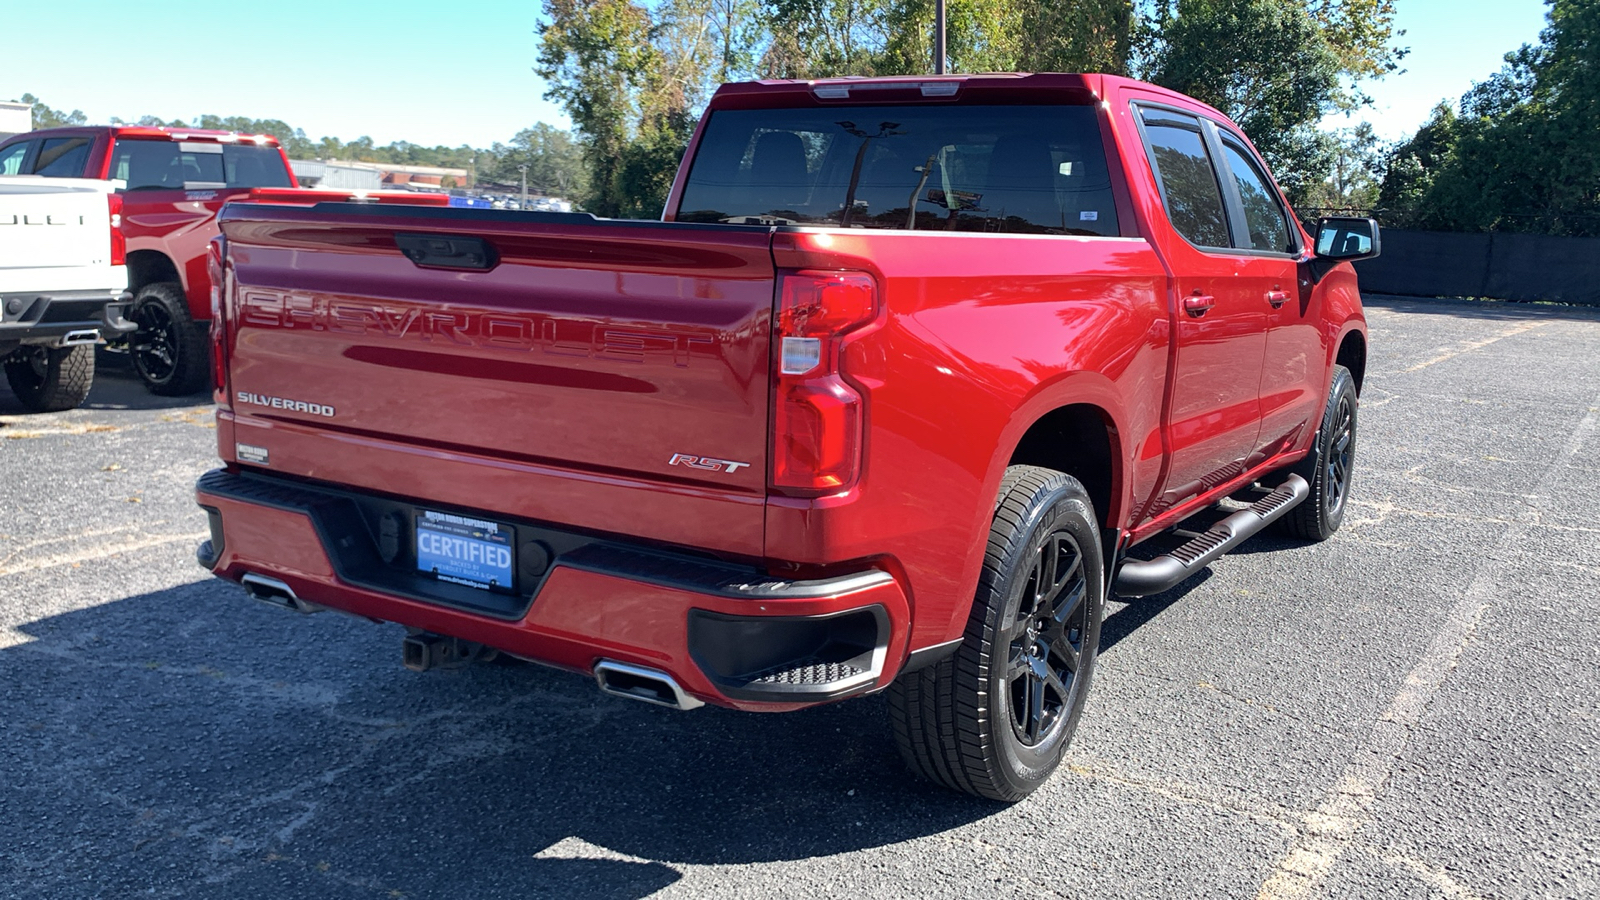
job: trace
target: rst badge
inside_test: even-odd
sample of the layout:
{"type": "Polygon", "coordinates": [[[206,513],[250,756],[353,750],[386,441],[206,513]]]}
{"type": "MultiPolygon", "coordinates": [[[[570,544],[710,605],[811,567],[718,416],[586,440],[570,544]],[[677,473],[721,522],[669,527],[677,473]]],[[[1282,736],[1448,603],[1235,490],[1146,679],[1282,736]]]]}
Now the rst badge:
{"type": "Polygon", "coordinates": [[[741,462],[677,453],[672,456],[669,465],[685,467],[705,471],[729,473],[733,473],[742,468],[749,467],[749,463],[741,462]]]}

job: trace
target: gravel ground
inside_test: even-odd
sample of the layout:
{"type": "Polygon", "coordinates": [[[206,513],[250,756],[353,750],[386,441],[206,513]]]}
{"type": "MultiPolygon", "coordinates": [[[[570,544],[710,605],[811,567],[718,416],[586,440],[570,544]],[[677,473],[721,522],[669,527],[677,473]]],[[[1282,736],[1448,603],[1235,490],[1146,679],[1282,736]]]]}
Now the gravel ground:
{"type": "Polygon", "coordinates": [[[106,366],[88,405],[70,413],[26,417],[0,385],[0,897],[155,897],[1176,897],[1596,897],[1600,886],[1600,314],[1554,307],[1372,299],[1371,341],[1353,507],[1340,535],[1319,547],[1260,537],[1175,591],[1111,609],[1093,696],[1063,771],[1028,801],[1006,807],[948,794],[909,776],[893,750],[881,697],[775,717],[706,709],[685,714],[601,696],[585,678],[525,665],[417,675],[400,668],[400,629],[332,615],[301,617],[253,602],[193,564],[205,521],[191,499],[194,479],[213,465],[214,427],[204,397],[168,402],[147,396],[124,368],[106,366]]]}

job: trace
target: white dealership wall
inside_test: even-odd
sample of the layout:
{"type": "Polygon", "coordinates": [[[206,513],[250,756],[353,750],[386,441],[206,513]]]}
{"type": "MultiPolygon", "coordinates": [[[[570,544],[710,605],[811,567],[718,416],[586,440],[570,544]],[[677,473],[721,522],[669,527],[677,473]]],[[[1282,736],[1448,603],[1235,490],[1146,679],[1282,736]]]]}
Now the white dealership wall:
{"type": "Polygon", "coordinates": [[[31,119],[31,104],[9,101],[0,101],[0,141],[14,134],[32,130],[31,119]]]}

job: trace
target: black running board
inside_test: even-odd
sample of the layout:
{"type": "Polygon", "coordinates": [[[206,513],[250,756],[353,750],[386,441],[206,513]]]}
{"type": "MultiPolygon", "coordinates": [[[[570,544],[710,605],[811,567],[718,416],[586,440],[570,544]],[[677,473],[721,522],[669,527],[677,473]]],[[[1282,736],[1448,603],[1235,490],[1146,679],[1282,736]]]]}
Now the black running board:
{"type": "Polygon", "coordinates": [[[1234,513],[1183,545],[1168,553],[1148,561],[1127,561],[1119,569],[1113,587],[1115,594],[1128,597],[1142,597],[1160,593],[1177,585],[1262,530],[1308,497],[1310,492],[1309,484],[1300,475],[1290,474],[1281,485],[1245,510],[1234,513]]]}

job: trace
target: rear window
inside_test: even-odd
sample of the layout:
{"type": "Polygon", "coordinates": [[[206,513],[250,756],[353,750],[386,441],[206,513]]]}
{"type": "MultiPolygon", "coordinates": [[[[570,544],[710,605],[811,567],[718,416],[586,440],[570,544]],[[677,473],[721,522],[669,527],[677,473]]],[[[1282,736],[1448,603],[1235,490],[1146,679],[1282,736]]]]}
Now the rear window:
{"type": "Polygon", "coordinates": [[[44,140],[34,164],[33,174],[49,177],[79,178],[84,176],[84,170],[92,141],[90,137],[69,137],[44,140]]]}
{"type": "Polygon", "coordinates": [[[1052,106],[846,106],[821,109],[726,110],[712,113],[691,168],[677,215],[678,221],[741,224],[796,224],[879,229],[1116,236],[1119,230],[1098,121],[1092,107],[1052,106]]]}
{"type": "Polygon", "coordinates": [[[231,188],[266,187],[293,187],[277,148],[257,146],[159,140],[119,139],[114,147],[110,178],[126,181],[128,190],[151,189],[183,189],[186,184],[220,185],[231,188]]]}

